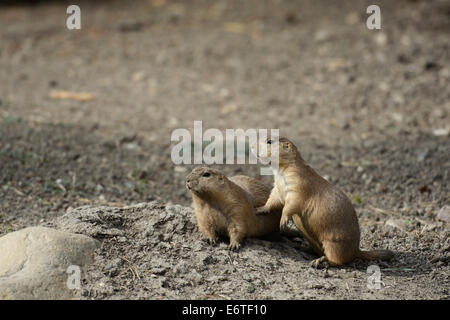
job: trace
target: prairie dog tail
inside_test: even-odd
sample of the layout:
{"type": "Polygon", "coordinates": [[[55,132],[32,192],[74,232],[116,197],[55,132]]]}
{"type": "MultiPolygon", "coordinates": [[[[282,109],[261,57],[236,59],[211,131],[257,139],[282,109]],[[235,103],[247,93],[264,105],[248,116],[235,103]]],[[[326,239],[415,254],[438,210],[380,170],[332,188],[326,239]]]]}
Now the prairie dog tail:
{"type": "Polygon", "coordinates": [[[363,260],[389,260],[393,258],[394,257],[394,253],[392,251],[383,249],[382,250],[362,251],[360,250],[357,257],[363,260]]]}

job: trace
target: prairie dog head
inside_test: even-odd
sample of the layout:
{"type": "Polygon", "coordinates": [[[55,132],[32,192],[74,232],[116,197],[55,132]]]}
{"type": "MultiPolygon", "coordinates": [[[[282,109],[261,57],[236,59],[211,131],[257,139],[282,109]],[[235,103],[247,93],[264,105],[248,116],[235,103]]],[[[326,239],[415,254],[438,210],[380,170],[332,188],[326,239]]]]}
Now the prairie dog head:
{"type": "Polygon", "coordinates": [[[228,184],[228,180],[224,174],[217,170],[211,168],[205,167],[200,167],[193,169],[191,173],[187,176],[186,181],[186,188],[196,195],[201,196],[213,195],[217,194],[222,193],[227,190],[228,184]]]}
{"type": "Polygon", "coordinates": [[[283,166],[293,162],[299,157],[299,153],[297,147],[288,139],[284,137],[279,137],[278,139],[270,138],[260,141],[258,148],[260,154],[258,154],[256,148],[252,147],[252,151],[258,158],[267,163],[273,165],[272,161],[276,157],[278,152],[278,165],[283,166]],[[265,154],[264,155],[264,150],[267,150],[265,154]]]}

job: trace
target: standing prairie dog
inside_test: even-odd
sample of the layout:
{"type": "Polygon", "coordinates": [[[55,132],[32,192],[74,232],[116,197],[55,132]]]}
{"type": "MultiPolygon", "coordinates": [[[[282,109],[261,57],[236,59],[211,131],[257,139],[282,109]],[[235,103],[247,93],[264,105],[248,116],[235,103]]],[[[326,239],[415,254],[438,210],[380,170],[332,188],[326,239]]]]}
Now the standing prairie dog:
{"type": "Polygon", "coordinates": [[[359,247],[360,237],[360,230],[357,217],[352,203],[342,191],[323,178],[305,162],[294,144],[286,138],[280,137],[278,141],[269,139],[261,142],[267,145],[267,158],[272,158],[271,149],[278,147],[278,169],[273,169],[274,175],[274,187],[265,205],[257,209],[257,215],[270,215],[272,211],[278,212],[281,208],[282,214],[280,221],[280,228],[284,229],[291,218],[297,227],[308,241],[312,249],[321,257],[313,261],[312,265],[316,267],[323,261],[327,261],[332,265],[342,265],[358,258],[365,260],[390,260],[394,254],[388,250],[361,251],[359,247]]]}
{"type": "Polygon", "coordinates": [[[256,216],[254,208],[265,205],[271,189],[256,179],[245,176],[236,176],[228,178],[217,170],[205,167],[200,167],[195,169],[186,177],[186,186],[191,192],[199,228],[203,235],[211,244],[215,244],[218,239],[218,235],[228,235],[230,239],[229,249],[238,251],[245,237],[261,237],[275,233],[279,233],[279,223],[281,215],[281,210],[270,215],[264,216],[256,216]]]}

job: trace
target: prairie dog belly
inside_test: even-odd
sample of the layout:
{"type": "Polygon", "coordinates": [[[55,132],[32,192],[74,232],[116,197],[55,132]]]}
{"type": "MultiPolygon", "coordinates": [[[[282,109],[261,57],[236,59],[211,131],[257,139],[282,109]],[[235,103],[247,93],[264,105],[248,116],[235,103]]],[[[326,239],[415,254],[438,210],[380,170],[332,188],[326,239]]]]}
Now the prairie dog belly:
{"type": "Polygon", "coordinates": [[[216,208],[207,203],[202,201],[199,210],[195,210],[197,214],[197,219],[209,225],[214,225],[216,230],[220,234],[227,234],[227,228],[229,223],[224,215],[216,208]]]}
{"type": "Polygon", "coordinates": [[[285,177],[281,174],[280,174],[278,170],[274,170],[275,182],[274,182],[276,189],[277,187],[278,195],[280,200],[283,205],[285,204],[285,200],[287,195],[287,190],[285,177]]]}

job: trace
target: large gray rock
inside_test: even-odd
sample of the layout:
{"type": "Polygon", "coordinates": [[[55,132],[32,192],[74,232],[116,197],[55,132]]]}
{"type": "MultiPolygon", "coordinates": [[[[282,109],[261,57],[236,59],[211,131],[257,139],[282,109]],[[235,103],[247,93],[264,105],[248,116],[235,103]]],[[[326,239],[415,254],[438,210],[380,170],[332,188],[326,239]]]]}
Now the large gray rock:
{"type": "Polygon", "coordinates": [[[69,233],[43,227],[29,227],[6,235],[0,238],[0,299],[69,299],[75,297],[76,289],[69,289],[67,283],[69,275],[67,271],[69,266],[74,265],[79,267],[82,273],[84,267],[92,262],[94,250],[98,246],[99,242],[87,236],[69,233]]]}

